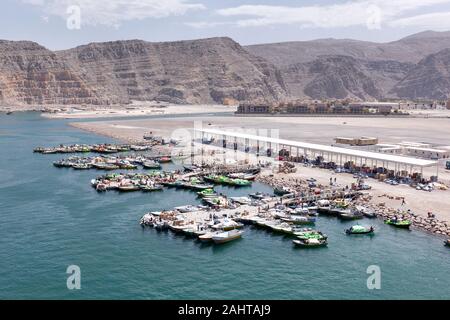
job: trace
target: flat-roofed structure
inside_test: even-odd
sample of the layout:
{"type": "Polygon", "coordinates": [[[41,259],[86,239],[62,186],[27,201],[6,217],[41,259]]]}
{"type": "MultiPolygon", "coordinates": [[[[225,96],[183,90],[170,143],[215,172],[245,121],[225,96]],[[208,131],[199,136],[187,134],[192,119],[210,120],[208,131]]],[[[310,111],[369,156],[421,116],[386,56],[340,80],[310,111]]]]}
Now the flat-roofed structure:
{"type": "Polygon", "coordinates": [[[436,166],[436,176],[438,171],[438,162],[436,161],[421,159],[417,158],[353,149],[316,144],[256,135],[233,131],[227,131],[216,129],[194,129],[194,139],[214,138],[219,140],[223,140],[223,146],[226,146],[227,142],[236,143],[240,143],[248,146],[256,144],[258,150],[262,147],[267,147],[273,151],[276,155],[279,150],[288,148],[292,156],[296,154],[291,151],[295,150],[298,156],[303,155],[309,157],[321,156],[328,161],[331,161],[341,165],[349,161],[356,163],[382,167],[387,169],[391,168],[397,171],[410,169],[411,174],[414,168],[419,168],[423,176],[423,168],[436,166]]]}

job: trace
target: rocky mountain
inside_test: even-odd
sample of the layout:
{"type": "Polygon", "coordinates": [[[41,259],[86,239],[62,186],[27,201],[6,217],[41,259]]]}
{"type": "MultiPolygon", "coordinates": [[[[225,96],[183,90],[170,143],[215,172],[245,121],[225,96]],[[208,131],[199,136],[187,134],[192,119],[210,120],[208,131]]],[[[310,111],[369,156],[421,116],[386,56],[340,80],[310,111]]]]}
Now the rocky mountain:
{"type": "Polygon", "coordinates": [[[53,52],[33,42],[21,41],[0,41],[0,106],[23,105],[27,106],[85,104],[104,105],[156,100],[174,103],[220,103],[229,99],[240,101],[251,100],[279,101],[291,98],[335,99],[379,99],[400,98],[411,99],[420,98],[445,100],[450,97],[450,32],[423,32],[389,43],[375,43],[363,41],[326,39],[309,41],[256,45],[243,47],[231,39],[224,37],[185,41],[155,43],[135,40],[93,43],[62,51],[53,52]]]}
{"type": "Polygon", "coordinates": [[[90,86],[97,88],[101,95],[107,97],[112,102],[127,103],[133,100],[158,100],[179,103],[222,103],[225,98],[235,99],[240,101],[261,98],[268,101],[274,101],[283,97],[286,92],[282,78],[278,70],[262,58],[250,54],[230,38],[211,38],[199,40],[155,43],[133,40],[91,44],[56,53],[60,60],[77,70],[77,75],[90,86]]]}
{"type": "Polygon", "coordinates": [[[39,45],[33,42],[21,41],[16,42],[10,41],[0,41],[0,104],[6,105],[23,104],[33,105],[42,104],[50,104],[85,103],[98,104],[103,102],[97,96],[94,90],[86,85],[81,79],[77,77],[71,68],[60,60],[54,53],[39,45]]]}
{"type": "MultiPolygon", "coordinates": [[[[440,51],[450,47],[450,32],[437,32],[427,31],[388,43],[375,43],[363,41],[327,39],[308,41],[255,45],[245,47],[249,52],[256,54],[269,61],[279,68],[286,84],[289,96],[318,99],[329,98],[377,99],[390,98],[415,98],[446,99],[450,97],[449,93],[443,94],[440,88],[429,88],[434,84],[445,87],[446,79],[445,72],[437,72],[432,62],[424,63],[429,59],[434,60],[433,55],[440,51]],[[417,75],[428,72],[433,74],[428,76],[433,79],[429,86],[424,86],[421,82],[421,78],[417,75]]],[[[445,64],[444,59],[440,62],[445,64]]],[[[441,65],[440,70],[444,69],[441,65]]]]}
{"type": "Polygon", "coordinates": [[[429,55],[419,62],[416,67],[411,70],[390,92],[401,98],[407,98],[411,97],[417,99],[438,99],[445,100],[450,97],[450,49],[445,49],[433,54],[429,55]]]}

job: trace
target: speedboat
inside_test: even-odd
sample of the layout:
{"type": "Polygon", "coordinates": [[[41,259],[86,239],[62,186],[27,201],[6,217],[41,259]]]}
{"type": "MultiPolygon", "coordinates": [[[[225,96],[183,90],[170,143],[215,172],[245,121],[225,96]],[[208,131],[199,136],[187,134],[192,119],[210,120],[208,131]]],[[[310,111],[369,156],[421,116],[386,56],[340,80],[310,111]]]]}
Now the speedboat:
{"type": "Polygon", "coordinates": [[[217,244],[220,244],[228,242],[241,238],[243,231],[237,230],[236,229],[234,230],[228,231],[219,233],[212,236],[212,240],[217,244]]]}

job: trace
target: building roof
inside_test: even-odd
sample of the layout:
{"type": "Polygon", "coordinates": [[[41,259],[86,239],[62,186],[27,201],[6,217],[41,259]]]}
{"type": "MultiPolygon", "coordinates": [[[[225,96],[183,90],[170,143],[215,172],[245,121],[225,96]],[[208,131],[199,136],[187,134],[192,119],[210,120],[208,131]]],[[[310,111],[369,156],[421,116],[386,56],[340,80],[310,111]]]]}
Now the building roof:
{"type": "Polygon", "coordinates": [[[323,152],[370,159],[380,161],[385,161],[393,163],[397,163],[422,167],[427,167],[437,165],[436,161],[427,160],[410,157],[385,154],[374,152],[338,147],[323,145],[302,142],[255,135],[248,134],[237,132],[226,131],[215,129],[194,129],[197,131],[205,133],[221,135],[225,135],[229,137],[232,137],[252,140],[301,148],[319,152],[323,152]]]}

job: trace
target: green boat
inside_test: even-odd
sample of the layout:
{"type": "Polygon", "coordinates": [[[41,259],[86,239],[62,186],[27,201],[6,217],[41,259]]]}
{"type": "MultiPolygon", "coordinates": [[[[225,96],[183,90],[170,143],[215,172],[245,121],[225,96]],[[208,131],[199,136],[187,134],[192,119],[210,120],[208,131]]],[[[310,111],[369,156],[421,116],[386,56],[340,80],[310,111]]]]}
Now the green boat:
{"type": "Polygon", "coordinates": [[[387,219],[383,222],[385,222],[385,224],[391,225],[396,227],[401,228],[409,229],[411,225],[412,224],[410,220],[396,219],[387,219]]]}
{"type": "Polygon", "coordinates": [[[306,231],[294,232],[294,235],[297,236],[298,239],[302,240],[315,239],[320,240],[327,239],[327,235],[326,235],[319,231],[315,230],[310,230],[306,231]]]}
{"type": "Polygon", "coordinates": [[[373,234],[374,232],[374,228],[371,226],[369,227],[357,225],[355,225],[346,230],[344,231],[348,234],[373,234]]]}
{"type": "Polygon", "coordinates": [[[229,184],[230,184],[234,186],[247,186],[251,185],[252,182],[248,180],[236,178],[237,179],[230,179],[229,184]]]}

